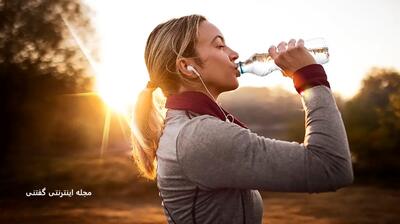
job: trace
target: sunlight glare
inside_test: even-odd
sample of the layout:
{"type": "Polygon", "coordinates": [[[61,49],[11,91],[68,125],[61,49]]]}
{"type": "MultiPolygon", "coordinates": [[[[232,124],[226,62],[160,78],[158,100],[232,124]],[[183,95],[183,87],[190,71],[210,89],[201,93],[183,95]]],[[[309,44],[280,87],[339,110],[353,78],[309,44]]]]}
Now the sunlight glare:
{"type": "Polygon", "coordinates": [[[132,91],[132,87],[134,83],[132,74],[126,71],[117,71],[120,69],[115,69],[116,67],[121,66],[123,67],[123,65],[114,64],[114,66],[106,61],[104,61],[99,72],[96,76],[96,90],[104,101],[110,107],[115,111],[124,115],[128,113],[131,107],[135,104],[136,94],[132,91]]]}
{"type": "MultiPolygon", "coordinates": [[[[78,46],[89,63],[95,75],[95,90],[111,109],[123,115],[126,115],[134,104],[137,95],[131,90],[134,83],[133,76],[133,71],[128,67],[129,62],[122,60],[124,59],[114,55],[118,52],[109,52],[107,46],[103,46],[102,52],[108,52],[101,55],[101,63],[97,63],[90,54],[88,50],[75,31],[75,28],[62,16],[61,16],[64,23],[67,27],[71,35],[78,46]]],[[[127,54],[119,49],[118,55],[127,58],[127,54]]],[[[118,40],[114,41],[118,43],[118,40]]],[[[115,49],[113,46],[111,49],[115,49]]]]}

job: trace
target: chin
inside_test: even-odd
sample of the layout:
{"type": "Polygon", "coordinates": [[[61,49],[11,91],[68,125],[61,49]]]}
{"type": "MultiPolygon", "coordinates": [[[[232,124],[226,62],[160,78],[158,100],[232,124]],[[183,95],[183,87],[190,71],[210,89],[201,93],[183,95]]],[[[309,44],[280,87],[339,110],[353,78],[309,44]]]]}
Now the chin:
{"type": "Polygon", "coordinates": [[[237,89],[239,87],[239,83],[237,81],[236,83],[232,89],[233,90],[237,89]]]}
{"type": "Polygon", "coordinates": [[[234,82],[236,83],[232,83],[231,85],[225,87],[223,91],[223,92],[230,91],[237,89],[239,87],[239,83],[238,82],[234,82]]]}
{"type": "Polygon", "coordinates": [[[237,79],[238,78],[235,78],[235,82],[234,83],[232,91],[233,90],[234,90],[238,88],[239,87],[239,83],[237,79]]]}

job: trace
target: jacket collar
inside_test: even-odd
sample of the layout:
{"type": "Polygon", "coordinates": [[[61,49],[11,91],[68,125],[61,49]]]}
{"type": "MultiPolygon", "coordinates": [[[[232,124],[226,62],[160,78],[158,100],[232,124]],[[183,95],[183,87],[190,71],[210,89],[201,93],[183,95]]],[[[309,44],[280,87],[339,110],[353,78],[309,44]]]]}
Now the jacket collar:
{"type": "Polygon", "coordinates": [[[226,120],[224,113],[227,115],[229,120],[236,124],[244,128],[247,128],[246,125],[241,122],[227,111],[221,107],[220,109],[216,102],[215,102],[209,97],[205,94],[201,92],[193,91],[185,91],[185,92],[174,94],[168,97],[166,103],[166,108],[180,110],[188,110],[198,114],[203,115],[207,114],[218,118],[224,121],[226,120]],[[222,113],[221,109],[224,111],[222,113]]]}

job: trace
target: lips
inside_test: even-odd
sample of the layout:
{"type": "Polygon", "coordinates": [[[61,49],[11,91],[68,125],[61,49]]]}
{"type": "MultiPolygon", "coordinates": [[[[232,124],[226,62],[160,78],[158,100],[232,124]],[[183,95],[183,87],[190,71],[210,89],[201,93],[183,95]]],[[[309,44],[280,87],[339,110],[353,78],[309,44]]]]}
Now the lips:
{"type": "Polygon", "coordinates": [[[236,77],[240,77],[241,75],[238,69],[238,64],[235,63],[235,65],[236,77]]]}
{"type": "Polygon", "coordinates": [[[241,75],[239,71],[237,69],[236,71],[236,77],[240,77],[241,75]]]}

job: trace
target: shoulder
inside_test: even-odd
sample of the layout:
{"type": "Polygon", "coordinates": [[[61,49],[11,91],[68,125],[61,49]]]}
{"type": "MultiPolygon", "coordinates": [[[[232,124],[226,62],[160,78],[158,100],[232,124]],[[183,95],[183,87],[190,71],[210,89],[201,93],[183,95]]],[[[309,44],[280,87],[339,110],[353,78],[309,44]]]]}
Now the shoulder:
{"type": "Polygon", "coordinates": [[[182,164],[180,165],[200,163],[203,161],[218,159],[226,159],[226,153],[235,149],[233,148],[238,148],[245,149],[250,141],[251,135],[256,135],[248,129],[243,128],[233,123],[223,121],[215,117],[208,115],[202,115],[193,118],[189,121],[187,121],[178,134],[176,141],[176,150],[178,160],[182,164]]]}
{"type": "Polygon", "coordinates": [[[243,128],[233,123],[223,121],[213,116],[209,115],[200,115],[193,118],[185,122],[180,131],[178,135],[177,144],[181,145],[187,143],[193,144],[194,143],[204,144],[212,140],[219,141],[223,141],[228,140],[235,136],[232,134],[246,133],[250,133],[249,129],[243,128]]]}
{"type": "Polygon", "coordinates": [[[203,186],[214,188],[225,185],[222,183],[226,180],[226,175],[231,174],[239,167],[244,164],[242,160],[246,157],[250,158],[247,152],[252,142],[257,136],[249,130],[233,123],[225,122],[215,117],[207,115],[202,115],[193,118],[184,125],[180,131],[176,140],[176,150],[177,160],[185,176],[192,181],[203,186]]]}

